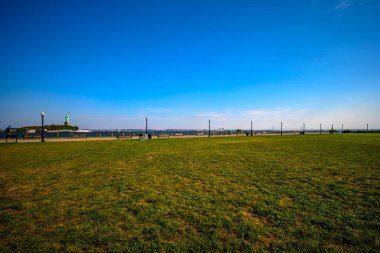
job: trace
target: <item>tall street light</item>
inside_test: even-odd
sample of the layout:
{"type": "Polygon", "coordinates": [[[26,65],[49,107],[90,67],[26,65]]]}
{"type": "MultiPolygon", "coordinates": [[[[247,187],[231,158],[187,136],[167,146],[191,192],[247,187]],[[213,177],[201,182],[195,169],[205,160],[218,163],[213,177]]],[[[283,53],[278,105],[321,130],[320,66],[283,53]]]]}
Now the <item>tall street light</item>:
{"type": "Polygon", "coordinates": [[[148,134],[148,119],[146,116],[146,125],[145,134],[148,134]]]}
{"type": "Polygon", "coordinates": [[[209,122],[209,126],[208,137],[212,136],[211,135],[210,124],[210,119],[209,122]]]}
{"type": "Polygon", "coordinates": [[[42,127],[41,128],[41,142],[44,142],[44,112],[41,112],[42,127]]]}

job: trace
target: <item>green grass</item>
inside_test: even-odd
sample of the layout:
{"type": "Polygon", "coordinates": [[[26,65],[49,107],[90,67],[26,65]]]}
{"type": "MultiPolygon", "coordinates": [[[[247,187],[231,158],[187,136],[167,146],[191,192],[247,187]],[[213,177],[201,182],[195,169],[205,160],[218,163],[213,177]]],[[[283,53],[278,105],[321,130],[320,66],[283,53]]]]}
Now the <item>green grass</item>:
{"type": "Polygon", "coordinates": [[[380,134],[339,134],[333,135],[323,135],[173,139],[142,141],[118,141],[6,144],[0,145],[0,252],[33,251],[237,251],[380,251],[380,134]]]}

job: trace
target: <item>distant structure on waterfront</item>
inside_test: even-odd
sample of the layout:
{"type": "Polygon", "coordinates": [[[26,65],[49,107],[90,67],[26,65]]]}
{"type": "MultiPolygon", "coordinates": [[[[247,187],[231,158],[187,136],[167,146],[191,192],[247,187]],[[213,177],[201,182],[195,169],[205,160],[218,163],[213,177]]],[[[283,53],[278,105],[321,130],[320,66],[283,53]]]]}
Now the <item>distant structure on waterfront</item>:
{"type": "Polygon", "coordinates": [[[70,116],[70,112],[65,115],[65,120],[64,125],[66,126],[70,126],[70,121],[69,123],[70,116]]]}

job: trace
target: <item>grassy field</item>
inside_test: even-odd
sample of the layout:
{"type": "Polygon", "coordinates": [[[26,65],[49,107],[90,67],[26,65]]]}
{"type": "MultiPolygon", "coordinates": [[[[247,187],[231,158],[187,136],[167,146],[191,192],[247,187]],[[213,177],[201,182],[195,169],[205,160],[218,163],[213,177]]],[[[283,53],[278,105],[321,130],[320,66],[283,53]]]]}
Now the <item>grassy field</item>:
{"type": "Polygon", "coordinates": [[[322,135],[173,139],[142,141],[118,141],[4,144],[0,145],[0,252],[29,251],[209,251],[380,251],[380,134],[339,134],[333,135],[322,135]]]}

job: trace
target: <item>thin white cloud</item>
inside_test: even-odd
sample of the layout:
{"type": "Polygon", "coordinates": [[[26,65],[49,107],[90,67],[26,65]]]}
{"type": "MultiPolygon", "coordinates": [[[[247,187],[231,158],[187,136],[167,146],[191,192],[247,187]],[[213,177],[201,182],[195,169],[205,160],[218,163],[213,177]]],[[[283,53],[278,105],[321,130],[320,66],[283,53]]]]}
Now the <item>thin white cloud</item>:
{"type": "Polygon", "coordinates": [[[207,112],[205,113],[200,113],[196,114],[196,117],[201,118],[207,118],[211,120],[224,121],[228,120],[227,119],[227,115],[222,113],[214,112],[207,112]]]}
{"type": "Polygon", "coordinates": [[[317,4],[318,4],[319,0],[313,0],[312,2],[311,0],[311,5],[314,6],[317,4]]]}
{"type": "Polygon", "coordinates": [[[274,118],[286,118],[305,115],[311,110],[307,108],[291,108],[277,107],[279,108],[270,109],[250,110],[244,111],[240,114],[244,117],[263,118],[269,118],[267,117],[274,118]]]}
{"type": "Polygon", "coordinates": [[[122,120],[137,119],[136,117],[120,116],[79,116],[74,118],[74,119],[81,120],[101,120],[106,121],[112,119],[122,120]]]}
{"type": "Polygon", "coordinates": [[[141,119],[146,117],[150,117],[153,115],[162,114],[166,114],[171,112],[172,111],[170,108],[156,107],[143,107],[138,109],[140,110],[135,113],[135,114],[137,118],[141,119]]]}
{"type": "Polygon", "coordinates": [[[138,112],[136,113],[135,114],[137,119],[145,119],[147,117],[147,113],[142,113],[138,112]]]}
{"type": "Polygon", "coordinates": [[[281,122],[284,122],[284,128],[293,128],[297,129],[304,122],[308,121],[313,112],[310,108],[280,107],[275,108],[266,108],[247,110],[243,110],[229,111],[229,113],[209,112],[196,114],[196,117],[192,123],[196,123],[203,126],[208,119],[211,120],[213,127],[218,128],[234,129],[248,127],[253,120],[254,128],[264,129],[267,128],[277,128],[281,122]]]}
{"type": "Polygon", "coordinates": [[[139,109],[142,111],[148,113],[166,113],[172,111],[170,108],[156,107],[143,107],[139,109]]]}
{"type": "Polygon", "coordinates": [[[243,116],[248,117],[264,117],[271,113],[270,111],[266,110],[252,110],[250,111],[246,111],[242,113],[243,116]]]}
{"type": "Polygon", "coordinates": [[[335,5],[335,10],[341,11],[345,10],[351,6],[353,5],[354,1],[352,0],[340,0],[336,6],[335,5]]]}
{"type": "Polygon", "coordinates": [[[240,119],[247,121],[253,120],[255,128],[265,128],[269,127],[278,128],[281,122],[285,123],[284,124],[284,129],[288,128],[288,129],[292,128],[297,129],[303,122],[307,121],[310,116],[314,112],[309,108],[282,107],[278,107],[278,108],[258,109],[242,111],[239,115],[240,115],[240,119]]]}

